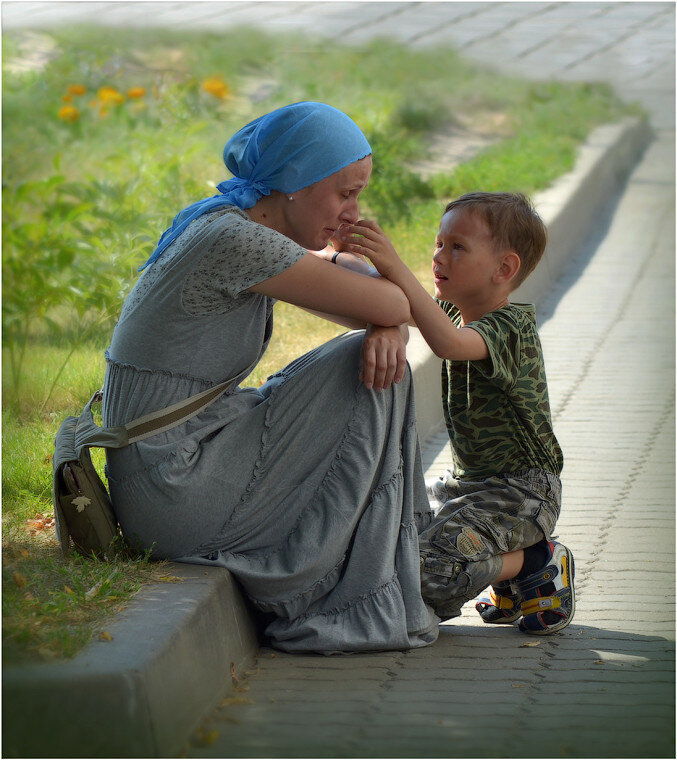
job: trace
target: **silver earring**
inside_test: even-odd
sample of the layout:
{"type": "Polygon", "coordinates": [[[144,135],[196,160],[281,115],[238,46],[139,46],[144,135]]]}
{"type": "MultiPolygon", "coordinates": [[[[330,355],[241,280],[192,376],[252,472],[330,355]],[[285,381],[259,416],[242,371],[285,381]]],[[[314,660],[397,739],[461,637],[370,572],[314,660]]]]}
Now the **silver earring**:
{"type": "Polygon", "coordinates": [[[295,200],[294,199],[292,195],[290,195],[289,197],[288,195],[288,200],[291,201],[295,200]]]}

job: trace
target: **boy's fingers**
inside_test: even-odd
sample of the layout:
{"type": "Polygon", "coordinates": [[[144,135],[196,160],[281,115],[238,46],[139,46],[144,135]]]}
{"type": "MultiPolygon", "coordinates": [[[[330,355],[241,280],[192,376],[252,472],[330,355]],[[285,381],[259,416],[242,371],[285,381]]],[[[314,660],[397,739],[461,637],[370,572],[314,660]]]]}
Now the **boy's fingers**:
{"type": "Polygon", "coordinates": [[[365,227],[377,233],[382,233],[381,229],[377,223],[373,220],[369,220],[361,219],[355,224],[360,226],[365,227]]]}
{"type": "Polygon", "coordinates": [[[359,235],[371,239],[376,239],[378,236],[383,234],[379,227],[375,223],[361,220],[352,225],[347,225],[341,229],[341,234],[351,233],[354,235],[359,235]]]}

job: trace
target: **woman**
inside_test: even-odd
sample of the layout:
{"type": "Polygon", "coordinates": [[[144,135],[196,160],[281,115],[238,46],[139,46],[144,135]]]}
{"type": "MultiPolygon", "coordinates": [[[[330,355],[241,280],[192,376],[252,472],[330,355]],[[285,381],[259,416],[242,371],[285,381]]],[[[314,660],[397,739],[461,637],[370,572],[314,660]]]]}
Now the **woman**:
{"type": "Polygon", "coordinates": [[[266,632],[273,645],[287,651],[350,651],[411,648],[430,644],[437,636],[437,618],[421,600],[417,530],[429,523],[430,515],[418,454],[411,379],[405,366],[398,368],[392,347],[376,351],[370,343],[367,358],[377,357],[377,370],[369,362],[361,383],[358,374],[363,333],[348,333],[294,361],[257,389],[238,387],[266,350],[272,331],[272,309],[277,298],[329,316],[350,327],[397,326],[409,319],[408,303],[396,285],[337,266],[309,252],[323,250],[339,226],[358,220],[358,197],[371,173],[371,148],[358,127],[345,114],[324,104],[305,102],[281,108],[246,125],[226,145],[223,159],[234,177],[218,186],[221,194],[184,208],[164,235],[123,308],[108,351],[104,399],[104,424],[118,425],[181,400],[231,377],[236,379],[224,395],[187,423],[108,455],[109,485],[123,534],[158,557],[225,566],[234,573],[255,605],[270,616],[266,632]],[[366,386],[389,385],[394,373],[400,382],[381,392],[366,386]]]}

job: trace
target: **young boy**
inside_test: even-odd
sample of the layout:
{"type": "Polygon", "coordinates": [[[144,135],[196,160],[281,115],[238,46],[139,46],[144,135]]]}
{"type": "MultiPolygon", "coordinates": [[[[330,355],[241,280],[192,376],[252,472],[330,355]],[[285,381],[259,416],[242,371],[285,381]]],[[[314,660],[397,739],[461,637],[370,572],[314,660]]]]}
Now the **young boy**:
{"type": "Polygon", "coordinates": [[[476,193],[466,194],[446,207],[436,239],[433,267],[436,300],[432,299],[401,260],[377,224],[364,220],[340,231],[345,251],[368,257],[382,275],[400,286],[409,298],[413,321],[443,364],[443,408],[451,445],[453,470],[429,486],[429,493],[442,505],[431,524],[420,536],[422,595],[443,620],[460,615],[462,605],[491,584],[491,599],[483,599],[475,606],[486,623],[511,623],[519,619],[522,632],[546,636],[570,624],[575,608],[573,555],[564,545],[550,538],[560,512],[562,453],[553,432],[542,353],[533,305],[509,303],[509,296],[535,268],[545,249],[547,229],[527,198],[515,193],[476,193]]]}

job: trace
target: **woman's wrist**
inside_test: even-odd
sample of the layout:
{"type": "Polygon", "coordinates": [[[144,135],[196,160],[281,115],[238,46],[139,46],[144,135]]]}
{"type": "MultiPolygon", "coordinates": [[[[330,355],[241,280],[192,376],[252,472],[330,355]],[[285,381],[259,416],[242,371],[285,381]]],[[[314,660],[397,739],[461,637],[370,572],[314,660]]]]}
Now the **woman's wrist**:
{"type": "Polygon", "coordinates": [[[378,270],[367,261],[360,257],[346,251],[336,251],[331,258],[331,262],[339,266],[361,274],[373,277],[380,277],[378,270]],[[340,261],[336,260],[339,254],[344,254],[344,258],[340,261]]]}

